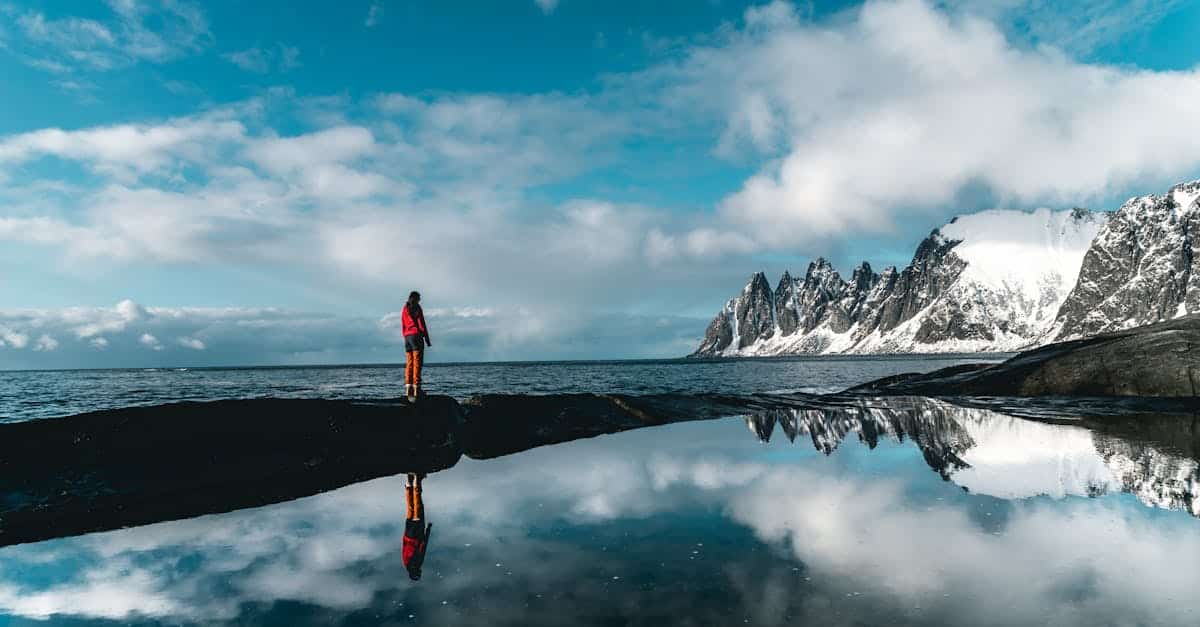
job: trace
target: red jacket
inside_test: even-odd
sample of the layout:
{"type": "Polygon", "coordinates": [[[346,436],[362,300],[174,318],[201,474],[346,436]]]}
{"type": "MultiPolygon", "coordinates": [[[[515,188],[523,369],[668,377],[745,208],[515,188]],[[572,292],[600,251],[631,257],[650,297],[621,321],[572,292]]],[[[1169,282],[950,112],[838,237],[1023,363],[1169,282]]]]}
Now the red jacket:
{"type": "Polygon", "coordinates": [[[428,333],[424,317],[423,312],[418,305],[415,309],[415,316],[410,313],[411,306],[407,304],[403,307],[402,314],[402,318],[403,336],[407,337],[410,336],[419,335],[428,340],[428,333]]]}
{"type": "Polygon", "coordinates": [[[403,537],[402,548],[402,560],[406,568],[417,571],[419,573],[426,553],[432,525],[430,524],[424,527],[421,537],[412,537],[407,530],[403,537]]]}
{"type": "Polygon", "coordinates": [[[424,539],[416,538],[406,535],[403,537],[402,556],[403,562],[407,568],[412,562],[415,557],[417,561],[417,568],[423,561],[427,543],[424,539]]]}

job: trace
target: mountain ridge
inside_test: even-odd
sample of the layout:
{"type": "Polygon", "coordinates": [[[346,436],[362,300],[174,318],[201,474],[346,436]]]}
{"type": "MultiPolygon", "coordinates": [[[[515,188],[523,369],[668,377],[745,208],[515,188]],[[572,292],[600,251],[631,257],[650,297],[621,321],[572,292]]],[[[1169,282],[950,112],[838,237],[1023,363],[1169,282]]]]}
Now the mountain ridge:
{"type": "Polygon", "coordinates": [[[1200,261],[1191,252],[1200,235],[1200,181],[1175,185],[1166,194],[1133,197],[1112,212],[1081,209],[1020,211],[992,210],[958,216],[933,231],[919,243],[909,264],[902,269],[890,265],[877,274],[866,260],[854,268],[848,281],[822,256],[810,263],[802,280],[786,270],[773,290],[764,273],[756,272],[744,289],[715,315],[693,357],[771,356],[801,354],[852,354],[1014,352],[1058,340],[1074,339],[1174,318],[1200,309],[1200,261]]]}

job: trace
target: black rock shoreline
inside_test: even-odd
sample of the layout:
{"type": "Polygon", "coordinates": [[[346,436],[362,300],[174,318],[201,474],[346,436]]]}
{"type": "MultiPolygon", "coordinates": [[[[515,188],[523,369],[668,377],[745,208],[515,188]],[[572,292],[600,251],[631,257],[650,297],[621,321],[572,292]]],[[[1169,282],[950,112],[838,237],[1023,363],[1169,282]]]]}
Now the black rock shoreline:
{"type": "Polygon", "coordinates": [[[461,404],[447,396],[428,396],[414,405],[402,400],[368,402],[294,399],[262,399],[192,402],[101,411],[71,416],[0,425],[0,546],[220,512],[290,500],[366,480],[408,472],[431,473],[454,466],[463,455],[483,459],[519,452],[533,447],[672,422],[715,418],[792,402],[716,396],[657,396],[639,397],[576,394],[547,396],[477,396],[461,404]]]}
{"type": "Polygon", "coordinates": [[[1052,344],[1021,353],[999,364],[960,365],[922,374],[904,374],[882,379],[852,388],[846,393],[884,395],[1041,397],[1052,396],[1195,398],[1200,390],[1200,315],[1190,315],[1170,321],[1073,341],[1052,344]]]}

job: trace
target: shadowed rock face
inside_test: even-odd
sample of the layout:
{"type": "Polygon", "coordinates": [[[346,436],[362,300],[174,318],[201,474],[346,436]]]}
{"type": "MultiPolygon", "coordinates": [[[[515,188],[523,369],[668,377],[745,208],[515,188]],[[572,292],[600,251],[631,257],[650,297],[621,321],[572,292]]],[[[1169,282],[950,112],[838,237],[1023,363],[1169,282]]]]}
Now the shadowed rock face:
{"type": "Polygon", "coordinates": [[[463,416],[458,404],[449,397],[430,397],[416,407],[400,402],[361,403],[341,401],[260,399],[131,408],[0,426],[0,546],[256,506],[302,497],[364,480],[410,471],[431,472],[452,467],[461,455],[453,436],[463,416]]]}
{"type": "Polygon", "coordinates": [[[848,390],[853,393],[943,396],[1124,396],[1147,397],[1196,397],[1200,382],[1200,316],[1192,315],[1167,322],[1106,334],[1083,340],[1053,344],[1023,353],[998,365],[957,366],[925,374],[899,375],[882,379],[848,390]]]}
{"type": "Polygon", "coordinates": [[[1200,181],[1173,186],[1166,195],[1152,195],[1131,199],[1118,209],[1097,236],[1083,260],[1078,282],[1061,307],[1058,316],[1057,340],[1074,339],[1131,325],[1143,325],[1171,318],[1181,311],[1194,312],[1200,310],[1200,259],[1193,253],[1200,238],[1200,181]]]}
{"type": "Polygon", "coordinates": [[[796,407],[821,407],[826,405],[818,396],[803,394],[743,396],[710,394],[692,395],[669,394],[640,396],[584,394],[561,394],[542,396],[516,395],[478,395],[463,403],[466,420],[459,434],[459,442],[465,455],[477,459],[486,459],[523,451],[535,447],[645,427],[681,422],[713,419],[742,414],[749,411],[766,411],[796,407]]]}
{"type": "Polygon", "coordinates": [[[745,408],[768,408],[786,402],[715,396],[642,398],[582,394],[549,396],[480,396],[461,406],[451,397],[430,396],[414,406],[403,401],[365,402],[290,399],[259,399],[177,404],[96,412],[61,418],[0,425],[0,546],[258,506],[303,497],[365,480],[407,472],[431,473],[454,466],[464,452],[476,458],[498,457],[538,446],[653,425],[731,415],[745,408]]]}

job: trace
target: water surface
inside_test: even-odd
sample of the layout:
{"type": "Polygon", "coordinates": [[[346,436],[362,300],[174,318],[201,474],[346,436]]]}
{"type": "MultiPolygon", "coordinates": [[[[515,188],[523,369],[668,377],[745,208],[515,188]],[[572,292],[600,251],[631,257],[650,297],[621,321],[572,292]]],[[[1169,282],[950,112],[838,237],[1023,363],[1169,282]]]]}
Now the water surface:
{"type": "MultiPolygon", "coordinates": [[[[839,356],[697,361],[691,360],[429,364],[425,374],[427,393],[450,395],[460,399],[479,393],[548,394],[552,393],[597,392],[633,394],[725,392],[730,393],[755,393],[784,391],[833,392],[867,381],[903,372],[922,372],[962,363],[1000,361],[1001,355],[954,355],[927,357],[901,356],[839,356]]],[[[265,397],[347,399],[382,399],[403,397],[403,365],[316,367],[86,370],[66,371],[0,371],[0,422],[69,415],[95,410],[188,401],[265,397]]]]}
{"type": "Polygon", "coordinates": [[[280,505],[0,549],[0,608],[14,625],[47,619],[82,624],[534,624],[921,624],[1194,625],[1200,615],[1200,472],[1196,458],[1196,420],[1189,416],[1118,418],[1052,425],[926,399],[897,400],[829,411],[793,410],[655,427],[549,446],[487,461],[468,460],[425,479],[425,506],[434,530],[421,581],[410,581],[399,555],[405,515],[402,477],[384,478],[280,505]]]}

